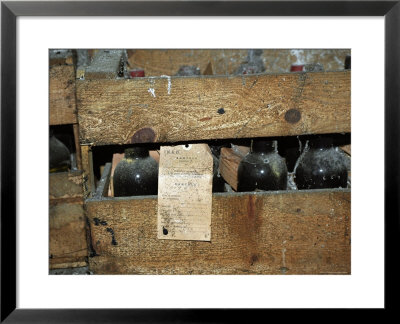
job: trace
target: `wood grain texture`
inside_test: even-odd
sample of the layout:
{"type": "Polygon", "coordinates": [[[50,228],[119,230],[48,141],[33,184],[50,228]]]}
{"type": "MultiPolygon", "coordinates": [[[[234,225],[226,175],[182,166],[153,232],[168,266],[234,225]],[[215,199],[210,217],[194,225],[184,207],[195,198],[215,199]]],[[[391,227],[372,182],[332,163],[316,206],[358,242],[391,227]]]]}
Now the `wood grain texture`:
{"type": "Polygon", "coordinates": [[[89,199],[85,203],[90,224],[92,245],[97,255],[89,259],[90,269],[96,274],[305,274],[350,273],[350,189],[336,189],[332,190],[292,191],[255,193],[213,194],[212,206],[211,242],[157,240],[157,196],[122,198],[89,199]]]}
{"type": "Polygon", "coordinates": [[[237,192],[238,180],[238,171],[239,165],[244,156],[250,151],[250,147],[239,146],[235,146],[240,149],[240,151],[236,151],[231,148],[224,148],[226,147],[221,148],[221,151],[219,163],[219,167],[220,173],[226,182],[237,192]]]}
{"type": "Polygon", "coordinates": [[[84,211],[83,206],[83,199],[81,198],[80,202],[68,202],[56,204],[50,204],[49,209],[49,244],[50,266],[51,269],[67,267],[72,267],[81,266],[88,254],[86,235],[86,228],[84,211]]]}
{"type": "Polygon", "coordinates": [[[74,124],[73,127],[74,141],[76,153],[76,160],[77,168],[80,170],[82,170],[82,161],[81,150],[79,140],[79,126],[78,124],[74,124]]]}
{"type": "Polygon", "coordinates": [[[49,176],[49,242],[50,268],[53,269],[67,267],[74,267],[81,266],[88,254],[86,235],[86,224],[83,206],[84,201],[83,194],[83,175],[81,170],[74,172],[69,172],[51,173],[49,176]]]}
{"type": "Polygon", "coordinates": [[[50,66],[59,65],[73,65],[74,63],[74,55],[72,50],[60,49],[52,49],[54,50],[49,50],[49,64],[50,66]]]}
{"type": "Polygon", "coordinates": [[[83,256],[79,257],[73,257],[71,258],[67,257],[52,259],[50,259],[50,265],[49,269],[51,270],[58,269],[66,269],[75,268],[86,267],[88,264],[87,260],[87,256],[83,256]]]}
{"type": "Polygon", "coordinates": [[[82,189],[83,178],[82,171],[78,171],[74,172],[69,172],[49,173],[49,196],[50,200],[58,199],[83,198],[83,187],[82,189]]]}
{"type": "Polygon", "coordinates": [[[91,149],[92,148],[88,145],[81,145],[80,148],[82,161],[83,181],[83,188],[84,198],[86,198],[90,195],[92,190],[91,185],[92,181],[91,178],[95,176],[94,175],[90,173],[90,164],[89,160],[90,158],[89,153],[91,149]]]}
{"type": "Polygon", "coordinates": [[[50,118],[50,125],[72,124],[77,123],[76,108],[75,83],[75,69],[73,65],[61,65],[57,66],[50,66],[49,71],[49,96],[50,118]]]}
{"type": "Polygon", "coordinates": [[[141,133],[142,142],[169,142],[229,138],[259,137],[327,133],[351,132],[350,115],[350,71],[335,72],[294,73],[274,75],[266,74],[224,77],[208,77],[138,78],[130,80],[77,80],[78,111],[81,143],[90,143],[94,145],[121,144],[129,143],[141,133]]]}
{"type": "Polygon", "coordinates": [[[341,149],[349,155],[351,156],[351,144],[346,145],[340,146],[341,149]]]}

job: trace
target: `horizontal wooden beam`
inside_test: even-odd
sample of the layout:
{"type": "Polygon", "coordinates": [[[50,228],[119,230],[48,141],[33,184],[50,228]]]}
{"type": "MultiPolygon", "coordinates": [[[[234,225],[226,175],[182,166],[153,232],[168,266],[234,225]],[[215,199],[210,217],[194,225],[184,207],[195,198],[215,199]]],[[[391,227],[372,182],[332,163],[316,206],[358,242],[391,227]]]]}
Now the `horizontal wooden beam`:
{"type": "Polygon", "coordinates": [[[87,199],[86,210],[90,224],[92,253],[93,257],[89,258],[90,269],[98,274],[263,274],[350,274],[350,224],[351,194],[349,188],[324,190],[287,191],[254,193],[214,194],[212,202],[211,242],[194,241],[162,240],[157,239],[157,196],[87,199]]]}
{"type": "Polygon", "coordinates": [[[350,93],[351,72],[347,71],[340,72],[330,72],[267,74],[240,76],[163,77],[156,77],[114,80],[77,80],[77,101],[81,143],[90,143],[94,145],[123,144],[145,142],[168,142],[231,138],[259,137],[327,133],[351,132],[350,113],[351,98],[350,93]]]}

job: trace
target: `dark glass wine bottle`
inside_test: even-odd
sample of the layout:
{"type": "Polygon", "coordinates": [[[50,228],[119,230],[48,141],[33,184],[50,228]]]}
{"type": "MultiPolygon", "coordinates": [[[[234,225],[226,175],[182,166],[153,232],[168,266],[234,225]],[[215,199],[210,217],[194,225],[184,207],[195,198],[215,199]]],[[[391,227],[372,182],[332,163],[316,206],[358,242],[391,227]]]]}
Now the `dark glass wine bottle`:
{"type": "Polygon", "coordinates": [[[124,150],[124,157],[116,166],[113,177],[114,195],[115,197],[128,196],[151,195],[157,195],[158,187],[158,164],[149,154],[148,149],[141,147],[132,147],[124,150]]]}
{"type": "Polygon", "coordinates": [[[295,181],[298,189],[310,189],[333,188],[347,188],[347,166],[343,156],[333,145],[332,139],[328,137],[319,136],[316,138],[309,140],[309,148],[304,150],[303,154],[300,157],[295,172],[295,181]]]}
{"type": "Polygon", "coordinates": [[[262,190],[286,190],[287,186],[287,169],[284,158],[279,155],[276,148],[277,146],[277,141],[265,140],[254,140],[250,153],[245,156],[239,165],[238,172],[238,191],[253,191],[257,189],[262,190]]]}

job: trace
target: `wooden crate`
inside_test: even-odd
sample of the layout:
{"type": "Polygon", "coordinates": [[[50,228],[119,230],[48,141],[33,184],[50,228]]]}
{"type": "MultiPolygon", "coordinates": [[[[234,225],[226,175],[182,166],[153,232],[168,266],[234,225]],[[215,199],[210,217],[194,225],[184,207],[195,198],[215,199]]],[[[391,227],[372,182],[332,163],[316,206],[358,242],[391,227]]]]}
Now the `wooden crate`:
{"type": "Polygon", "coordinates": [[[350,274],[350,207],[351,195],[349,189],[286,191],[255,193],[229,193],[213,194],[212,207],[211,242],[161,240],[157,239],[157,196],[106,198],[110,176],[111,164],[107,164],[105,168],[100,184],[94,197],[86,200],[86,208],[91,230],[91,244],[96,256],[89,258],[90,269],[96,274],[350,274]]]}
{"type": "MultiPolygon", "coordinates": [[[[347,189],[213,194],[212,207],[211,242],[157,240],[157,196],[115,198],[107,196],[111,165],[107,163],[97,189],[85,203],[90,230],[91,256],[89,260],[90,270],[97,274],[350,274],[350,212],[351,192],[347,189]]],[[[206,75],[195,77],[156,76],[132,79],[104,79],[93,77],[83,78],[76,83],[80,143],[88,154],[82,158],[90,170],[90,149],[94,146],[119,144],[187,142],[209,140],[333,133],[347,133],[351,132],[350,111],[351,98],[350,93],[351,71],[291,73],[244,75],[206,75]]],[[[139,50],[129,55],[131,62],[147,62],[139,50]]],[[[201,59],[203,71],[210,71],[207,61],[201,59]]],[[[165,53],[153,51],[151,55],[162,58],[165,53]]]]}
{"type": "MultiPolygon", "coordinates": [[[[84,212],[84,204],[83,175],[82,171],[69,172],[49,173],[49,269],[55,269],[87,266],[87,259],[86,218],[84,212]]],[[[77,121],[75,81],[76,77],[76,70],[72,51],[68,50],[50,51],[49,64],[49,122],[50,126],[71,125],[75,142],[77,165],[78,169],[82,170],[81,149],[79,142],[79,133],[77,121]]]]}
{"type": "Polygon", "coordinates": [[[88,253],[87,247],[86,230],[86,222],[84,210],[84,200],[82,187],[83,179],[82,171],[68,172],[51,173],[49,176],[49,253],[50,259],[49,263],[50,269],[77,267],[86,266],[88,253]]]}

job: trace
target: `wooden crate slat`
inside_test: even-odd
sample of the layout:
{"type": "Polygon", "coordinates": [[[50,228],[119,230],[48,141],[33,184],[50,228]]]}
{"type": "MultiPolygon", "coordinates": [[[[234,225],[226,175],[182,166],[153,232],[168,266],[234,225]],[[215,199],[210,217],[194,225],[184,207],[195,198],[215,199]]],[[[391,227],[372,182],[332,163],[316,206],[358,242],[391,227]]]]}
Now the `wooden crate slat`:
{"type": "Polygon", "coordinates": [[[235,138],[349,132],[351,131],[350,114],[350,87],[351,73],[348,71],[332,72],[265,74],[242,76],[225,76],[138,78],[130,80],[77,80],[78,115],[81,143],[90,143],[94,145],[121,144],[144,142],[170,142],[228,138],[235,138]]]}
{"type": "Polygon", "coordinates": [[[51,269],[82,266],[87,264],[86,259],[88,254],[87,250],[86,229],[86,223],[83,204],[84,204],[83,192],[82,188],[83,176],[80,170],[75,172],[50,173],[49,178],[49,250],[50,260],[49,265],[51,269]]]}
{"type": "Polygon", "coordinates": [[[49,178],[49,196],[50,200],[58,199],[81,198],[83,197],[83,192],[82,188],[83,178],[82,171],[66,172],[50,173],[49,178]]]}
{"type": "Polygon", "coordinates": [[[90,269],[96,274],[251,274],[350,274],[350,190],[345,189],[276,192],[251,194],[217,194],[213,196],[211,242],[161,240],[157,239],[157,197],[129,198],[104,198],[100,200],[89,199],[86,203],[91,229],[92,244],[98,256],[89,258],[90,269]]]}
{"type": "Polygon", "coordinates": [[[49,209],[49,243],[50,265],[51,269],[63,267],[68,263],[68,267],[77,266],[74,264],[83,262],[88,254],[87,250],[86,227],[83,203],[83,199],[79,202],[67,202],[55,204],[50,204],[49,209]]]}
{"type": "Polygon", "coordinates": [[[72,124],[77,123],[76,108],[75,83],[75,69],[73,65],[60,65],[58,66],[50,66],[49,75],[49,89],[50,125],[72,124]]]}

